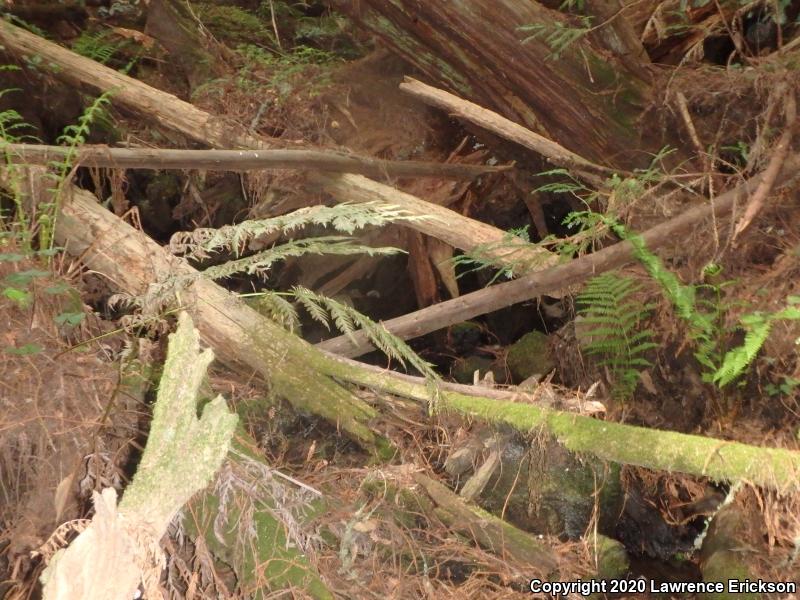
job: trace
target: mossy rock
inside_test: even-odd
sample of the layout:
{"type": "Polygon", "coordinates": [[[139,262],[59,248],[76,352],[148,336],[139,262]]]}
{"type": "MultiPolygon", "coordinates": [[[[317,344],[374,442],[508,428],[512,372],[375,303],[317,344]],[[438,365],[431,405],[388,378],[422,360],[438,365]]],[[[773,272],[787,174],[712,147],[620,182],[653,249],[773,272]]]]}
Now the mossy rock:
{"type": "Polygon", "coordinates": [[[514,381],[518,383],[535,374],[544,375],[551,371],[555,366],[550,347],[548,336],[538,331],[534,331],[524,335],[509,348],[506,359],[507,364],[514,381]]]}

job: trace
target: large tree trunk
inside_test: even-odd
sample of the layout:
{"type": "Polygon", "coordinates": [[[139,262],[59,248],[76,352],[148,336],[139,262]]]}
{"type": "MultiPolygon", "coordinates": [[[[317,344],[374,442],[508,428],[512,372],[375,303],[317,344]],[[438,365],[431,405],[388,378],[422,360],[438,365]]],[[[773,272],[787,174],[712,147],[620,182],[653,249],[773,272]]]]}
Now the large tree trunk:
{"type": "Polygon", "coordinates": [[[672,141],[656,134],[654,127],[639,127],[639,121],[654,97],[648,59],[615,0],[590,3],[591,33],[584,22],[532,1],[506,0],[465,0],[461,2],[428,2],[417,0],[331,0],[334,5],[370,31],[428,77],[462,97],[493,109],[506,117],[543,134],[584,157],[617,168],[639,166],[648,159],[640,150],[653,151],[672,141]],[[563,47],[553,38],[579,34],[577,39],[563,47]]]}

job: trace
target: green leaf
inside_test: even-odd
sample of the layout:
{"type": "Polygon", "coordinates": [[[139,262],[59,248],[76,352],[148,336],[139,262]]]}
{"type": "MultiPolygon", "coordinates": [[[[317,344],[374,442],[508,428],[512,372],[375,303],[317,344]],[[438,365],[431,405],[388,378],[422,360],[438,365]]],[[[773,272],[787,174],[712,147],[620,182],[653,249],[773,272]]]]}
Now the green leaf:
{"type": "Polygon", "coordinates": [[[26,308],[32,301],[32,295],[27,291],[12,287],[8,287],[3,290],[3,295],[17,304],[20,308],[26,308]]]}
{"type": "Polygon", "coordinates": [[[24,286],[29,284],[33,279],[47,277],[51,274],[47,271],[33,269],[9,274],[3,279],[9,284],[13,286],[24,286]]]}
{"type": "Polygon", "coordinates": [[[18,347],[5,347],[4,352],[14,355],[27,355],[36,354],[41,352],[45,349],[41,345],[33,343],[29,343],[18,347]]]}
{"type": "Polygon", "coordinates": [[[66,325],[72,327],[76,326],[82,322],[85,317],[85,313],[81,312],[64,312],[53,318],[55,322],[60,325],[66,325]]]}

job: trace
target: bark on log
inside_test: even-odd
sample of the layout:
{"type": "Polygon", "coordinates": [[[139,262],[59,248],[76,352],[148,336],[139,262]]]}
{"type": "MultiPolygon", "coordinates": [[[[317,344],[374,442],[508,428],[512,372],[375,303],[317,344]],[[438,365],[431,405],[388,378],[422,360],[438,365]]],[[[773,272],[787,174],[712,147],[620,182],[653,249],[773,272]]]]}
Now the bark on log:
{"type": "MultiPolygon", "coordinates": [[[[526,436],[540,428],[553,435],[558,442],[572,452],[591,455],[611,462],[710,478],[718,482],[734,482],[742,480],[783,493],[796,493],[800,488],[800,452],[779,448],[763,448],[731,441],[604,421],[575,413],[558,411],[537,405],[534,395],[520,392],[514,394],[514,401],[481,397],[485,390],[478,388],[470,394],[441,390],[437,398],[437,406],[441,410],[498,425],[508,426],[526,436]]],[[[382,374],[353,365],[353,361],[341,360],[338,378],[360,385],[424,402],[429,402],[430,390],[424,379],[397,375],[390,371],[382,374]]],[[[322,367],[334,375],[333,360],[322,367]]]]}
{"type": "MultiPolygon", "coordinates": [[[[356,173],[376,178],[405,177],[473,178],[483,174],[504,171],[511,167],[408,161],[391,161],[333,151],[280,149],[260,150],[198,150],[143,148],[119,148],[85,145],[76,150],[75,165],[94,167],[165,170],[170,169],[189,169],[245,172],[249,171],[273,169],[298,169],[342,173],[356,173]]],[[[30,144],[7,144],[2,147],[7,153],[6,158],[12,162],[46,165],[52,161],[59,162],[68,157],[70,149],[65,147],[30,144]]]]}
{"type": "Polygon", "coordinates": [[[525,273],[539,271],[558,262],[557,256],[549,251],[529,243],[516,236],[511,236],[492,226],[464,216],[450,209],[427,202],[410,194],[378,183],[359,175],[328,175],[320,174],[315,179],[325,191],[331,193],[335,200],[343,202],[365,202],[378,200],[387,204],[398,206],[411,214],[422,217],[418,220],[401,222],[425,234],[436,238],[452,246],[468,252],[477,253],[494,264],[511,268],[515,272],[525,273]]]}
{"type": "MultiPolygon", "coordinates": [[[[266,319],[214,283],[200,278],[180,297],[206,342],[213,347],[220,361],[237,368],[243,364],[270,379],[276,391],[294,403],[299,409],[317,414],[339,424],[347,433],[366,444],[377,438],[361,421],[374,416],[374,410],[334,383],[333,378],[426,402],[430,400],[430,386],[423,380],[390,372],[379,373],[350,361],[326,355],[266,319]]],[[[468,390],[472,395],[442,389],[437,398],[439,408],[494,423],[503,423],[527,435],[535,427],[543,427],[570,451],[586,453],[614,462],[708,477],[718,481],[748,480],[757,485],[786,492],[800,488],[800,453],[782,449],[762,448],[710,438],[655,430],[604,421],[573,413],[556,411],[527,403],[500,401],[480,396],[484,390],[468,390]]],[[[163,274],[193,271],[182,260],[166,255],[162,248],[100,206],[92,195],[76,188],[67,188],[68,197],[62,205],[56,239],[89,267],[108,276],[120,288],[137,294],[163,274]]],[[[800,159],[792,159],[793,168],[800,166],[800,159]]]]}
{"type": "MultiPolygon", "coordinates": [[[[626,241],[560,265],[510,281],[455,298],[382,323],[391,333],[404,339],[411,339],[454,324],[539,296],[561,290],[580,283],[592,276],[621,266],[634,259],[634,246],[626,241]]],[[[703,204],[687,211],[678,216],[643,233],[641,237],[648,248],[654,250],[678,237],[703,224],[713,215],[718,219],[730,214],[736,206],[743,206],[749,194],[755,190],[762,179],[761,174],[717,197],[712,204],[703,204]]],[[[366,337],[360,330],[349,336],[341,336],[316,344],[319,349],[344,356],[354,357],[373,350],[366,337]]],[[[786,160],[776,182],[776,187],[795,177],[800,166],[800,155],[796,154],[786,160]]]]}
{"type": "Polygon", "coordinates": [[[241,126],[231,121],[211,115],[170,94],[160,92],[155,94],[152,87],[90,59],[84,57],[0,19],[0,46],[2,52],[33,60],[44,70],[51,69],[53,77],[82,89],[113,91],[112,101],[115,106],[133,111],[147,120],[171,129],[176,129],[198,141],[205,143],[210,139],[215,147],[260,149],[271,146],[264,140],[250,134],[241,126]]]}
{"type": "MultiPolygon", "coordinates": [[[[506,117],[547,137],[593,161],[619,168],[638,166],[647,159],[642,150],[655,151],[667,143],[678,146],[675,140],[666,140],[655,134],[657,127],[637,126],[652,96],[649,79],[642,80],[641,56],[633,70],[607,50],[592,44],[585,24],[558,11],[549,9],[538,2],[520,2],[516,0],[466,0],[462,2],[420,2],[416,0],[333,0],[333,4],[375,35],[430,79],[461,97],[490,108],[506,117]],[[556,37],[569,35],[570,31],[580,33],[573,42],[560,49],[556,37]]],[[[614,23],[592,22],[591,26],[608,27],[614,23]]]]}

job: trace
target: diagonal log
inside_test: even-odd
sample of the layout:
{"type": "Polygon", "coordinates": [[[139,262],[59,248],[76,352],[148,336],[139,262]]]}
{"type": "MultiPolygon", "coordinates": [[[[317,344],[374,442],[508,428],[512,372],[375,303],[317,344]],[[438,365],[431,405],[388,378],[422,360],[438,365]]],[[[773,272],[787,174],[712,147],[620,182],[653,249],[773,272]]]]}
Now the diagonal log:
{"type": "Polygon", "coordinates": [[[446,111],[451,115],[469,122],[529,149],[541,155],[552,164],[573,170],[573,172],[594,185],[600,185],[606,176],[616,172],[607,167],[594,163],[541,135],[492,111],[445,91],[426,84],[407,76],[404,82],[399,85],[401,90],[430,105],[446,111]]]}
{"type": "MultiPolygon", "coordinates": [[[[38,55],[42,63],[54,66],[53,77],[69,83],[102,91],[113,91],[112,100],[116,106],[132,111],[143,119],[177,131],[196,141],[217,148],[230,148],[269,149],[270,142],[245,132],[241,128],[200,110],[168,93],[163,92],[3,21],[0,21],[0,46],[4,51],[23,56],[38,55]]],[[[347,195],[359,196],[366,188],[386,198],[409,200],[400,205],[413,215],[426,216],[441,211],[433,205],[389,186],[370,181],[362,176],[350,175],[337,180],[337,191],[342,201],[352,200],[347,195]]],[[[547,251],[520,240],[510,240],[514,247],[513,252],[507,254],[514,262],[501,264],[519,271],[521,259],[527,269],[554,262],[556,257],[547,251]]],[[[507,233],[485,224],[476,225],[490,237],[492,246],[499,247],[509,244],[507,233]]],[[[450,210],[444,217],[455,221],[446,223],[445,229],[451,233],[464,226],[465,218],[450,210]]],[[[311,183],[325,187],[333,182],[326,175],[310,173],[311,183]]],[[[456,245],[465,250],[474,250],[476,246],[463,235],[456,245]]],[[[403,223],[416,228],[424,227],[425,220],[410,220],[403,223]]],[[[500,260],[503,256],[503,250],[492,253],[500,260]]]]}
{"type": "Polygon", "coordinates": [[[118,289],[132,295],[143,294],[151,284],[183,276],[196,276],[190,286],[180,292],[180,301],[192,317],[205,343],[214,348],[220,361],[237,370],[257,373],[268,381],[275,392],[302,412],[315,414],[327,420],[367,447],[381,443],[365,423],[376,414],[373,409],[316,368],[314,359],[323,360],[322,354],[261,315],[219,285],[203,277],[183,260],[169,254],[154,241],[102,207],[91,193],[73,186],[67,186],[56,228],[56,242],[94,271],[101,273],[118,289]]]}
{"type": "MultiPolygon", "coordinates": [[[[595,275],[622,266],[634,259],[634,247],[630,242],[624,241],[599,251],[551,268],[449,300],[382,323],[391,333],[404,339],[411,339],[431,332],[511,305],[578,284],[595,275]]],[[[743,205],[746,199],[761,183],[764,175],[758,175],[739,186],[719,196],[710,204],[699,205],[670,220],[648,230],[640,236],[648,248],[654,250],[683,236],[690,237],[689,232],[713,216],[719,219],[731,213],[737,205],[743,205]]],[[[354,357],[373,350],[363,332],[356,332],[348,336],[341,336],[316,344],[323,350],[344,356],[354,357]]],[[[786,160],[780,173],[776,178],[776,188],[797,176],[800,165],[800,155],[796,154],[786,160]]]]}
{"type": "Polygon", "coordinates": [[[376,182],[362,176],[349,174],[333,175],[321,174],[315,177],[315,183],[319,184],[339,202],[366,202],[375,200],[400,207],[410,214],[427,217],[407,223],[414,229],[464,251],[478,254],[481,258],[515,272],[534,272],[555,264],[559,258],[552,252],[529,243],[516,236],[512,236],[490,225],[464,216],[450,209],[423,200],[413,195],[376,182]]]}
{"type": "MultiPolygon", "coordinates": [[[[787,493],[800,488],[800,453],[785,449],[759,447],[727,441],[598,420],[591,417],[544,408],[531,403],[483,397],[484,389],[445,385],[438,395],[439,408],[462,415],[512,427],[525,435],[535,428],[545,428],[571,451],[590,454],[609,461],[660,470],[680,472],[727,482],[745,479],[754,484],[787,493]]],[[[202,277],[181,298],[205,341],[212,347],[221,362],[237,367],[243,365],[270,378],[276,390],[302,408],[339,422],[343,430],[363,441],[374,434],[356,419],[374,415],[372,408],[360,404],[343,388],[333,383],[335,379],[427,402],[431,392],[426,380],[368,368],[355,362],[326,355],[247,307],[241,300],[202,277]]],[[[136,292],[152,282],[155,270],[172,272],[190,269],[183,261],[169,255],[154,242],[99,205],[90,193],[70,186],[61,210],[57,235],[69,253],[79,257],[89,267],[105,274],[120,288],[136,292]]],[[[800,163],[796,155],[786,165],[796,170],[800,163]]]]}
{"type": "MultiPolygon", "coordinates": [[[[484,174],[504,171],[511,167],[414,161],[391,161],[333,151],[285,149],[251,150],[199,150],[144,148],[114,148],[106,146],[83,145],[76,150],[75,163],[81,166],[112,168],[152,169],[156,170],[175,169],[187,169],[232,171],[241,172],[272,169],[290,169],[356,173],[376,178],[395,177],[430,177],[470,179],[484,174]]],[[[70,157],[71,149],[65,147],[33,144],[4,144],[2,148],[8,161],[16,163],[47,165],[51,162],[61,162],[70,157]]]]}

